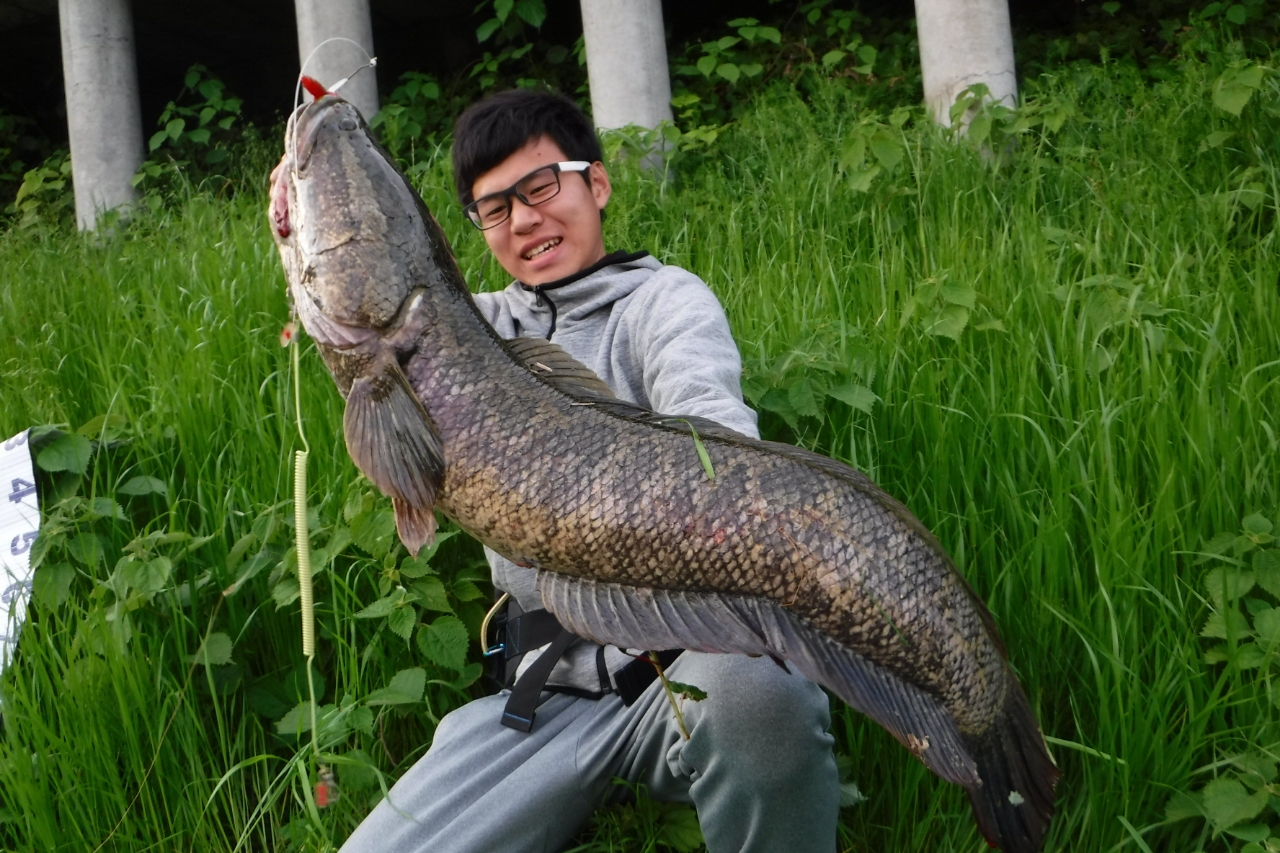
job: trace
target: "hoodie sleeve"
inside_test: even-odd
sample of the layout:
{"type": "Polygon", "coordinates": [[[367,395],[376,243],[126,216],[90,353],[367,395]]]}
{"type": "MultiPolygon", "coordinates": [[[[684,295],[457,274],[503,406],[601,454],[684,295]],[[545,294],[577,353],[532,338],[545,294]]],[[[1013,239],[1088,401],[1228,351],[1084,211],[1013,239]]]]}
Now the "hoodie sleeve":
{"type": "Polygon", "coordinates": [[[665,266],[642,287],[629,322],[633,363],[640,374],[650,406],[659,413],[705,417],[753,438],[758,436],[756,413],[744,403],[741,390],[741,359],[723,308],[708,286],[696,275],[677,267],[665,266]]]}

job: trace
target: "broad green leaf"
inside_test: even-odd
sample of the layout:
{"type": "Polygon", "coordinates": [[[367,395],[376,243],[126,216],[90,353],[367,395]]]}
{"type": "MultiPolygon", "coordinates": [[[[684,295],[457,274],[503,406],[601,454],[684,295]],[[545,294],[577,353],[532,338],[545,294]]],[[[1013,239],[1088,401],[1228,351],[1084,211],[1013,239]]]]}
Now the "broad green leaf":
{"type": "Polygon", "coordinates": [[[789,400],[788,392],[775,388],[765,393],[758,403],[762,409],[773,412],[783,418],[792,429],[799,429],[799,417],[789,400]]]}
{"type": "Polygon", "coordinates": [[[87,470],[92,451],[90,440],[83,436],[71,434],[62,436],[37,453],[36,462],[39,468],[49,472],[68,471],[83,475],[87,470]]]}
{"type": "Polygon", "coordinates": [[[485,595],[474,582],[468,579],[463,579],[454,582],[452,589],[453,595],[460,601],[469,601],[481,598],[485,595]]]}
{"type": "Polygon", "coordinates": [[[771,42],[775,44],[780,44],[781,35],[779,30],[775,28],[766,26],[756,28],[756,33],[757,37],[771,42]]]}
{"type": "MultiPolygon", "coordinates": [[[[353,749],[338,757],[337,768],[340,787],[354,791],[370,791],[378,785],[378,774],[376,765],[363,749],[353,749]]],[[[367,707],[355,710],[368,712],[367,707]]]]}
{"type": "Polygon", "coordinates": [[[154,593],[164,588],[172,572],[172,562],[166,557],[160,556],[146,561],[129,558],[121,567],[121,578],[130,588],[142,593],[154,593]]]}
{"type": "Polygon", "coordinates": [[[426,576],[412,583],[410,587],[411,592],[417,597],[418,602],[424,609],[441,612],[452,613],[453,609],[449,602],[447,593],[441,578],[434,576],[426,576]]]}
{"type": "Polygon", "coordinates": [[[1252,753],[1236,756],[1231,762],[1247,774],[1242,780],[1252,788],[1256,788],[1263,784],[1270,784],[1278,777],[1277,762],[1263,755],[1252,753]]]}
{"type": "Polygon", "coordinates": [[[734,36],[724,36],[715,43],[716,47],[721,51],[727,50],[740,43],[741,39],[734,36]]]}
{"type": "Polygon", "coordinates": [[[514,7],[515,0],[494,0],[494,9],[496,17],[502,22],[505,22],[514,7]]]}
{"type": "Polygon", "coordinates": [[[846,171],[846,176],[849,182],[851,189],[856,192],[868,192],[874,179],[881,173],[881,167],[877,165],[873,165],[865,169],[846,171]]]}
{"type": "Polygon", "coordinates": [[[876,48],[868,44],[863,44],[857,50],[857,55],[862,62],[854,69],[861,74],[870,74],[873,70],[878,53],[876,48]]]}
{"type": "Polygon", "coordinates": [[[144,496],[150,494],[157,494],[163,496],[168,496],[167,485],[162,481],[154,477],[146,476],[136,476],[123,483],[116,491],[117,495],[134,496],[144,496]]]}
{"type": "Polygon", "coordinates": [[[1255,587],[1255,577],[1253,572],[1227,566],[1214,568],[1207,573],[1205,579],[1205,588],[1220,608],[1223,601],[1230,602],[1236,601],[1255,587]]]}
{"type": "Polygon", "coordinates": [[[841,809],[852,807],[866,801],[867,797],[861,792],[856,783],[850,781],[841,783],[839,787],[840,792],[839,797],[839,805],[841,809]]]}
{"type": "MultiPolygon", "coordinates": [[[[1243,25],[1247,19],[1247,13],[1245,7],[1240,4],[1234,4],[1226,10],[1225,17],[1228,21],[1237,25],[1243,25]]],[[[1260,838],[1251,840],[1262,840],[1260,838]]]]}
{"type": "Polygon", "coordinates": [[[465,665],[469,639],[464,623],[455,616],[443,614],[419,630],[418,643],[421,651],[434,663],[444,668],[461,671],[465,665]]]}
{"type": "Polygon", "coordinates": [[[517,0],[514,7],[517,14],[524,22],[539,30],[548,15],[543,0],[517,0]]]}
{"type": "Polygon", "coordinates": [[[741,75],[739,67],[733,63],[723,63],[717,66],[716,71],[718,75],[732,84],[736,83],[741,75]]]}
{"type": "Polygon", "coordinates": [[[1246,820],[1254,819],[1268,804],[1269,793],[1264,789],[1250,795],[1240,781],[1232,777],[1219,777],[1206,784],[1202,795],[1206,815],[1217,829],[1222,830],[1246,820]]]}
{"type": "Polygon", "coordinates": [[[130,425],[127,417],[119,414],[104,414],[92,418],[76,430],[77,434],[93,440],[108,441],[116,441],[128,434],[130,425]]]}
{"type": "Polygon", "coordinates": [[[1252,97],[1255,89],[1234,81],[1224,83],[1221,77],[1213,90],[1213,102],[1216,107],[1235,116],[1240,116],[1244,108],[1252,97]]]}
{"type": "Polygon", "coordinates": [[[227,633],[217,632],[208,636],[196,654],[195,661],[206,666],[221,666],[231,662],[232,642],[227,633]]]}
{"type": "Polygon", "coordinates": [[[404,590],[393,590],[391,593],[379,599],[356,613],[354,617],[365,619],[380,618],[388,616],[397,606],[404,597],[404,590]]]}
{"type": "Polygon", "coordinates": [[[948,304],[939,311],[932,315],[926,325],[925,332],[930,335],[947,337],[953,340],[958,340],[968,322],[970,313],[968,309],[961,305],[948,304]]]}
{"type": "Polygon", "coordinates": [[[286,577],[272,587],[271,594],[278,610],[289,605],[300,598],[300,588],[298,580],[293,577],[286,577]]]}
{"type": "Polygon", "coordinates": [[[1201,637],[1210,638],[1226,639],[1228,635],[1227,625],[1229,620],[1232,634],[1238,638],[1245,636],[1249,631],[1247,620],[1243,614],[1233,607],[1225,612],[1228,616],[1224,617],[1222,610],[1215,610],[1210,613],[1201,632],[1201,637]]]}
{"type": "Polygon", "coordinates": [[[75,576],[75,569],[68,563],[54,563],[40,566],[33,574],[33,596],[36,602],[51,610],[58,608],[68,600],[71,584],[75,576]]]}
{"type": "Polygon", "coordinates": [[[103,547],[100,539],[94,533],[80,533],[70,539],[67,544],[67,551],[73,559],[89,568],[95,568],[103,559],[103,547]]]}
{"type": "Polygon", "coordinates": [[[92,499],[89,505],[89,510],[90,514],[99,518],[109,518],[115,520],[124,520],[126,517],[121,506],[112,499],[104,497],[97,497],[92,499]]]}
{"type": "Polygon", "coordinates": [[[828,52],[823,55],[821,61],[824,69],[830,69],[839,63],[848,55],[843,51],[837,49],[828,52]]]}
{"type": "Polygon", "coordinates": [[[705,77],[709,78],[715,69],[716,65],[716,57],[712,55],[702,56],[697,62],[696,66],[699,72],[705,77]]]}
{"type": "Polygon", "coordinates": [[[165,126],[165,131],[171,139],[176,141],[180,136],[185,128],[186,123],[184,118],[176,118],[169,121],[165,126]]]}
{"type": "Polygon", "coordinates": [[[395,608],[387,617],[388,628],[407,642],[417,621],[417,609],[410,605],[395,608]]]}
{"type": "Polygon", "coordinates": [[[808,378],[802,378],[792,384],[788,390],[788,400],[792,407],[799,415],[809,417],[817,417],[820,413],[817,397],[813,384],[808,378]]]}
{"type": "Polygon", "coordinates": [[[967,285],[946,283],[941,286],[940,293],[943,300],[949,304],[959,305],[972,310],[976,303],[976,292],[972,287],[967,285]]]}
{"type": "Polygon", "coordinates": [[[845,403],[853,408],[871,415],[875,403],[880,399],[869,388],[855,384],[847,384],[834,388],[828,389],[827,394],[831,397],[845,403]]]}
{"type": "Polygon", "coordinates": [[[1270,829],[1265,823],[1251,823],[1224,830],[1227,834],[1242,840],[1254,843],[1247,845],[1242,849],[1241,853],[1248,853],[1250,846],[1262,851],[1266,850],[1256,843],[1265,840],[1270,834],[1270,829]]]}
{"type": "Polygon", "coordinates": [[[1273,651],[1280,651],[1280,608],[1269,608],[1258,613],[1254,618],[1254,628],[1258,637],[1258,641],[1263,648],[1273,651]]]}
{"type": "Polygon", "coordinates": [[[1242,524],[1244,532],[1248,535],[1255,536],[1262,534],[1270,534],[1273,528],[1272,522],[1259,513],[1254,513],[1244,518],[1242,524]]]}
{"type": "Polygon", "coordinates": [[[905,152],[901,141],[892,131],[882,128],[872,135],[869,143],[871,151],[884,169],[891,172],[904,160],[905,152]]]}
{"type": "Polygon", "coordinates": [[[189,140],[199,145],[203,145],[207,144],[211,136],[210,130],[206,128],[198,128],[191,131],[187,134],[189,140]]]}
{"type": "Polygon", "coordinates": [[[397,542],[394,517],[389,509],[378,509],[355,517],[350,523],[350,527],[353,543],[376,559],[382,559],[397,542]]]}
{"type": "Polygon", "coordinates": [[[419,666],[402,670],[396,673],[387,687],[374,691],[366,700],[367,705],[376,705],[408,704],[420,702],[424,694],[426,682],[426,671],[419,666]]]}
{"type": "Polygon", "coordinates": [[[1256,668],[1264,664],[1268,656],[1254,643],[1250,642],[1237,645],[1235,661],[1236,666],[1242,670],[1256,668]]]}
{"type": "Polygon", "coordinates": [[[1208,150],[1215,149],[1221,146],[1234,135],[1232,131],[1216,131],[1208,135],[1202,142],[1199,148],[1199,153],[1203,153],[1208,150]]]}
{"type": "Polygon", "coordinates": [[[739,69],[743,75],[749,78],[753,78],[761,74],[763,70],[763,66],[757,63],[753,63],[751,64],[743,64],[739,65],[739,69]]]}
{"type": "Polygon", "coordinates": [[[1256,581],[1265,591],[1280,599],[1280,551],[1270,549],[1260,550],[1254,552],[1253,565],[1256,581]]]}
{"type": "Polygon", "coordinates": [[[490,18],[481,24],[476,31],[476,35],[478,43],[483,43],[489,39],[497,29],[501,26],[502,22],[496,18],[490,18]]]}
{"type": "Polygon", "coordinates": [[[657,835],[659,844],[670,847],[681,853],[692,853],[702,847],[705,843],[696,812],[691,807],[682,804],[669,806],[664,812],[657,835]]]}

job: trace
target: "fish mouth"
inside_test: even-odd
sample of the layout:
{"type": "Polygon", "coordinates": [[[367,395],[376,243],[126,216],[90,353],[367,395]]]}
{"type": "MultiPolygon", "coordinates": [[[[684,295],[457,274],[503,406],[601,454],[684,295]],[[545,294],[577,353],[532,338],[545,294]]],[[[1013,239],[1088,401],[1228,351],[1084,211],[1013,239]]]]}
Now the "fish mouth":
{"type": "Polygon", "coordinates": [[[328,119],[345,101],[334,95],[326,95],[320,99],[303,107],[291,120],[290,132],[288,136],[294,168],[298,172],[305,172],[315,148],[317,138],[321,129],[326,125],[328,119]]]}

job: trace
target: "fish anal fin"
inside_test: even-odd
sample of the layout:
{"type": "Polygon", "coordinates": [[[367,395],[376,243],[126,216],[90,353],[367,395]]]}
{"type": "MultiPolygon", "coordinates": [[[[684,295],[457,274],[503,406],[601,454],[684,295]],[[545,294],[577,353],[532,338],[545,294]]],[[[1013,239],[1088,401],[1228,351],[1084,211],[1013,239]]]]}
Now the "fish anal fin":
{"type": "Polygon", "coordinates": [[[613,400],[615,396],[607,384],[594,372],[570,355],[558,345],[541,338],[518,337],[506,341],[508,349],[535,375],[566,395],[584,400],[608,399],[613,400]]]}
{"type": "Polygon", "coordinates": [[[443,443],[428,414],[414,394],[398,364],[388,360],[377,371],[358,376],[352,382],[344,416],[344,432],[348,451],[356,467],[385,494],[404,505],[404,510],[397,508],[397,524],[402,536],[408,531],[424,542],[434,533],[433,505],[444,478],[445,462],[443,443]],[[412,519],[409,510],[432,520],[412,519]]]}
{"type": "Polygon", "coordinates": [[[705,652],[767,655],[788,662],[805,677],[831,690],[841,699],[885,728],[935,773],[946,780],[969,787],[980,783],[978,772],[952,716],[936,698],[833,640],[777,603],[761,597],[715,592],[693,592],[635,587],[541,571],[537,583],[544,605],[570,632],[597,642],[628,648],[682,648],[705,652]]]}

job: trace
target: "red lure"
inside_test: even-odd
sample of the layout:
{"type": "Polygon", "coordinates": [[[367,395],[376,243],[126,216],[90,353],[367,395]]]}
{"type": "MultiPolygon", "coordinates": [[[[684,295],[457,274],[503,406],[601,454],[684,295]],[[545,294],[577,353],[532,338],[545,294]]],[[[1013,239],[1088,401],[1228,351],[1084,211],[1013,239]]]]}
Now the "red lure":
{"type": "Polygon", "coordinates": [[[317,100],[329,94],[328,90],[317,80],[304,74],[300,79],[302,86],[317,100]]]}
{"type": "Polygon", "coordinates": [[[314,787],[315,801],[318,808],[326,808],[338,799],[338,794],[336,782],[334,775],[328,767],[320,767],[319,778],[314,787]]]}

